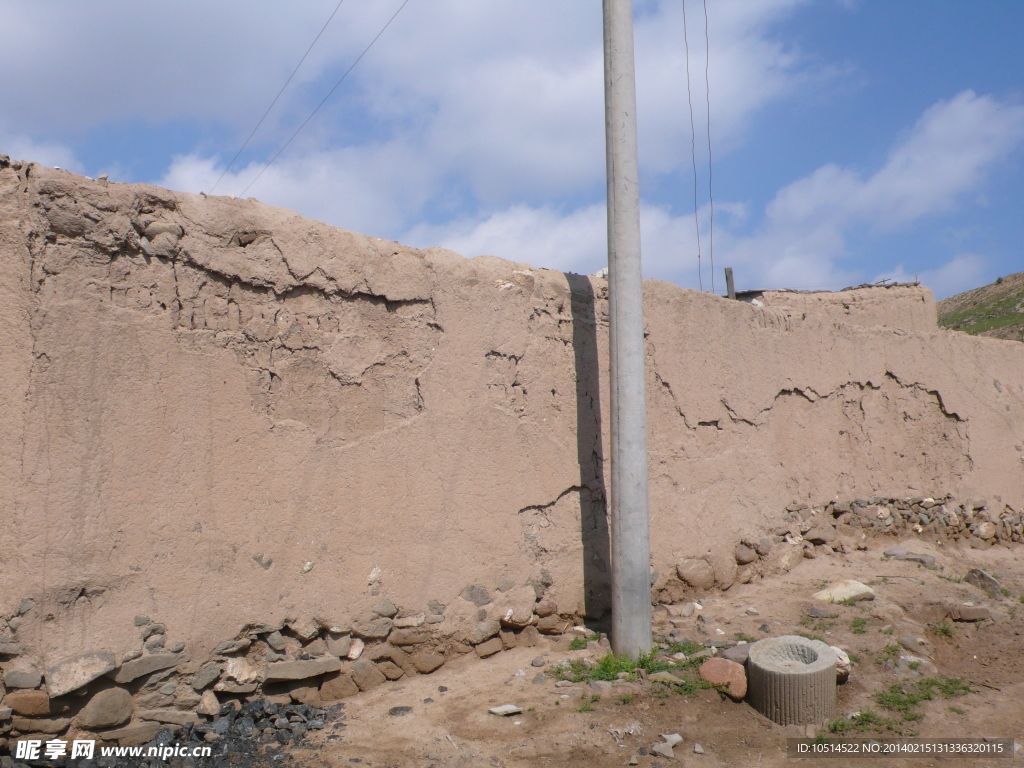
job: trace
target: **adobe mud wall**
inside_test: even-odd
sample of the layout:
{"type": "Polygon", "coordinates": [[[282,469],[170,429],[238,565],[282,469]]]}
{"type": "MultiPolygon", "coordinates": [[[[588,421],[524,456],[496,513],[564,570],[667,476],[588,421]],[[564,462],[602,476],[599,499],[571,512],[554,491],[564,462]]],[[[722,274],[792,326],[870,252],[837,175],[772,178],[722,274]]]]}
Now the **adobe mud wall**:
{"type": "MultiPolygon", "coordinates": [[[[324,628],[354,620],[385,598],[411,616],[435,602],[449,607],[433,629],[457,641],[511,610],[531,616],[541,593],[562,615],[600,614],[606,605],[607,283],[486,257],[468,260],[442,249],[418,250],[334,228],[252,201],[181,194],[143,185],[109,184],[34,165],[2,164],[0,179],[0,503],[4,521],[0,551],[0,629],[46,664],[94,647],[129,655],[138,645],[137,613],[166,624],[197,660],[249,623],[317,622],[324,628]],[[493,600],[482,607],[460,596],[470,584],[488,589],[493,600]]],[[[817,295],[771,294],[763,308],[648,280],[646,294],[653,567],[663,579],[682,557],[706,558],[721,587],[736,579],[735,543],[766,534],[788,505],[872,497],[987,497],[990,506],[1024,508],[1024,347],[935,329],[934,300],[925,288],[876,289],[817,295]]]]}

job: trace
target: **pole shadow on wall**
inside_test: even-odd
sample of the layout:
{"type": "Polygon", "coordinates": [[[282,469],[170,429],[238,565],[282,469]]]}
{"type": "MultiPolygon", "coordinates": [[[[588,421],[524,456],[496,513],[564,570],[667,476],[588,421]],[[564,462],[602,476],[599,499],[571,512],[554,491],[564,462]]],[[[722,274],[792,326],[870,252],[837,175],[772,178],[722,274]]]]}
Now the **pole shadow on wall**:
{"type": "Polygon", "coordinates": [[[581,538],[584,562],[583,569],[586,617],[592,622],[610,619],[610,547],[606,489],[604,481],[600,392],[600,371],[595,296],[592,284],[587,276],[564,272],[571,292],[571,312],[573,323],[573,344],[575,363],[577,430],[577,450],[580,473],[581,538]]]}

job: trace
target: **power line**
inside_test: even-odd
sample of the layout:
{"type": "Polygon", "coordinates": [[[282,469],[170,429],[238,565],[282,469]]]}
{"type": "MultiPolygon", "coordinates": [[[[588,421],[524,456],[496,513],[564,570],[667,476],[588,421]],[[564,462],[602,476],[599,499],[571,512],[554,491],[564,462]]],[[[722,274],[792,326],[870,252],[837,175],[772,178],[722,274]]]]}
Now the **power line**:
{"type": "Polygon", "coordinates": [[[212,194],[261,126],[308,56],[311,51],[338,11],[344,0],[339,0],[334,10],[298,63],[259,121],[218,179],[210,190],[212,194]]]}
{"type": "Polygon", "coordinates": [[[711,276],[711,289],[714,294],[714,279],[715,273],[713,255],[713,221],[714,215],[712,185],[712,158],[710,112],[710,105],[709,68],[710,50],[708,30],[707,0],[703,0],[706,50],[705,67],[706,100],[707,106],[707,130],[709,165],[709,192],[710,214],[710,254],[711,276]]]}
{"type": "Polygon", "coordinates": [[[682,1],[684,29],[684,40],[686,56],[687,89],[691,130],[691,157],[693,166],[694,180],[694,214],[697,240],[698,258],[698,274],[700,289],[703,290],[702,281],[701,252],[700,234],[698,212],[697,170],[695,156],[695,133],[690,78],[690,68],[687,25],[686,19],[685,0],[682,1]]]}
{"type": "Polygon", "coordinates": [[[263,174],[278,158],[322,107],[381,36],[404,8],[410,0],[405,0],[402,4],[359,56],[345,72],[323,99],[272,158],[264,166],[259,173],[243,190],[239,196],[244,197],[246,192],[259,180],[263,174]]]}

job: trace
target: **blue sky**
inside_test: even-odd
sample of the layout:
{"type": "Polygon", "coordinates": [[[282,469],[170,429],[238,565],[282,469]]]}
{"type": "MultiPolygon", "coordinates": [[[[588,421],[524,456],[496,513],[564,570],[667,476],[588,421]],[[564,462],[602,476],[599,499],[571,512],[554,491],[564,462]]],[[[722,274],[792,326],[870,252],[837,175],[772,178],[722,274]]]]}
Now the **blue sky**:
{"type": "MultiPolygon", "coordinates": [[[[703,271],[698,275],[682,0],[635,0],[645,275],[710,289],[707,121],[704,67],[708,63],[713,161],[715,289],[722,291],[721,267],[734,266],[739,287],[836,288],[886,277],[923,279],[941,298],[1024,267],[1024,1],[707,0],[710,55],[705,59],[703,4],[687,1],[703,271]]],[[[444,245],[469,256],[485,253],[552,268],[592,273],[605,263],[603,111],[600,4],[591,0],[412,0],[294,143],[245,194],[333,224],[419,246],[444,245]]],[[[0,152],[122,181],[143,181],[208,193],[330,14],[337,1],[185,0],[155,8],[126,0],[0,0],[0,19],[7,31],[0,58],[0,152]]],[[[271,115],[215,192],[239,195],[399,7],[403,0],[346,0],[271,115]]]]}

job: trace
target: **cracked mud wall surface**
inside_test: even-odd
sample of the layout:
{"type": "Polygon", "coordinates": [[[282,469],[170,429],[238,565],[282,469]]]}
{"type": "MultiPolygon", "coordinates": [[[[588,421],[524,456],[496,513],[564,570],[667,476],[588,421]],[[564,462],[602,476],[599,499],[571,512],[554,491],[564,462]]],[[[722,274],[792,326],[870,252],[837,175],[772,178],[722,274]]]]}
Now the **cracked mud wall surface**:
{"type": "MultiPolygon", "coordinates": [[[[0,501],[4,518],[0,564],[4,616],[29,596],[40,606],[18,632],[54,659],[92,645],[127,651],[136,641],[131,616],[151,613],[201,649],[233,636],[244,623],[315,616],[329,623],[359,613],[382,597],[419,611],[432,599],[453,606],[443,630],[455,631],[466,584],[552,582],[547,594],[563,613],[600,613],[607,601],[607,283],[486,257],[468,260],[442,249],[417,250],[323,225],[256,202],[182,194],[142,185],[110,185],[34,165],[0,169],[0,501]]],[[[815,297],[773,293],[760,308],[648,280],[646,298],[653,566],[664,573],[682,556],[706,556],[727,582],[737,537],[765,530],[791,501],[825,502],[836,497],[962,494],[1024,505],[1024,353],[1017,345],[935,329],[933,299],[925,289],[878,289],[815,297]]]]}

